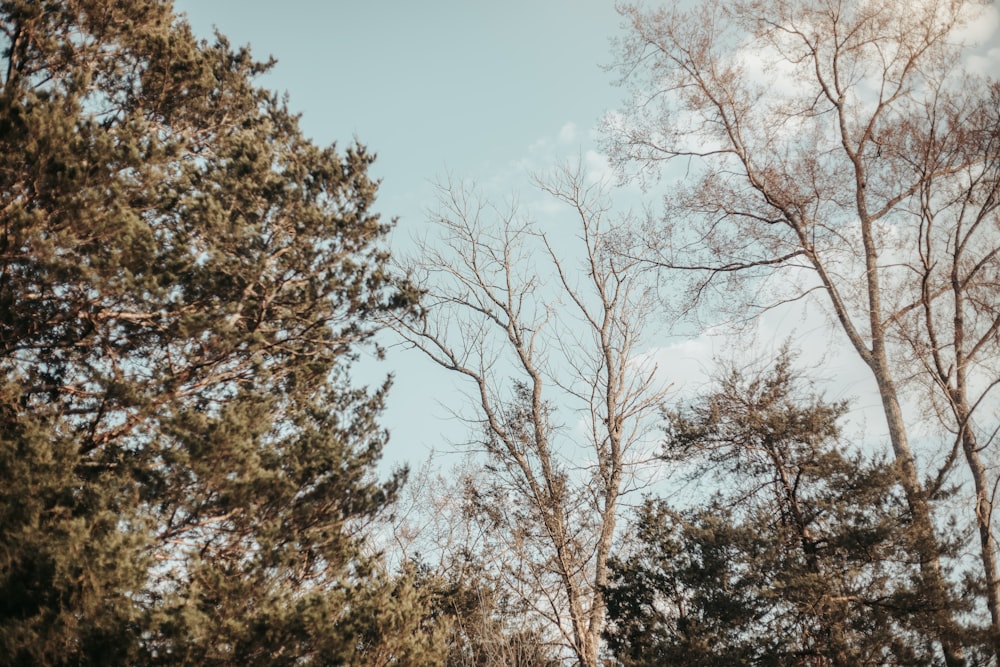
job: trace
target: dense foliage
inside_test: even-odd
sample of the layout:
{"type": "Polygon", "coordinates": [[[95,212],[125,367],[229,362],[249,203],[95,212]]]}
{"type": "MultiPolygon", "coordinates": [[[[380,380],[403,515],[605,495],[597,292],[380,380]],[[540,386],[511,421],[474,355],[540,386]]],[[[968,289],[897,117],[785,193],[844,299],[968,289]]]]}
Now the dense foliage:
{"type": "Polygon", "coordinates": [[[694,664],[833,665],[934,664],[932,604],[921,588],[915,550],[906,541],[906,505],[891,465],[848,454],[837,427],[846,407],[805,393],[786,352],[770,372],[751,377],[734,370],[721,379],[716,390],[689,408],[671,415],[665,455],[687,459],[703,482],[715,476],[722,488],[704,505],[674,510],[665,500],[649,500],[639,514],[637,550],[612,564],[613,577],[609,592],[609,646],[624,665],[694,664]]]}
{"type": "Polygon", "coordinates": [[[4,76],[0,98],[0,480],[0,663],[29,665],[378,663],[377,654],[414,656],[434,642],[430,634],[396,651],[399,633],[385,632],[379,619],[395,596],[393,624],[424,614],[420,596],[400,594],[407,580],[375,576],[361,551],[358,529],[390,502],[402,476],[378,483],[371,474],[387,437],[376,422],[387,387],[370,392],[349,385],[347,371],[352,354],[374,331],[372,314],[406,307],[406,299],[388,284],[380,241],[388,227],[372,209],[377,185],[366,173],[373,156],[358,144],[342,152],[310,143],[280,98],[253,83],[268,66],[220,37],[203,43],[160,0],[10,0],[0,4],[4,76]]]}

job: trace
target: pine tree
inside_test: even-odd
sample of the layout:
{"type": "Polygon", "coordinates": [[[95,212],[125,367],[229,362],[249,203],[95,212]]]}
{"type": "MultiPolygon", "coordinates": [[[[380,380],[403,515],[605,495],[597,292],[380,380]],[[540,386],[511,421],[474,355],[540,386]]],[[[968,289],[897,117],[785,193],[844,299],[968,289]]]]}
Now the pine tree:
{"type": "Polygon", "coordinates": [[[11,0],[0,3],[4,80],[0,92],[0,480],[0,664],[358,664],[367,610],[391,606],[394,582],[373,579],[360,545],[365,523],[390,502],[403,474],[380,483],[371,474],[387,438],[376,422],[387,387],[370,392],[350,384],[350,361],[375,330],[373,314],[407,308],[408,298],[390,285],[381,240],[388,227],[372,209],[377,186],[367,173],[374,156],[362,146],[320,148],[306,138],[281,98],[253,83],[270,66],[217,35],[214,42],[199,41],[161,0],[11,0]]]}
{"type": "MultiPolygon", "coordinates": [[[[671,414],[665,456],[684,458],[704,480],[715,476],[720,490],[703,506],[676,509],[664,500],[650,500],[638,515],[639,548],[614,563],[608,597],[610,649],[625,666],[689,663],[693,665],[934,665],[935,609],[920,585],[918,550],[907,539],[905,501],[893,465],[848,451],[837,424],[847,408],[806,393],[786,351],[770,372],[751,376],[735,369],[722,378],[716,390],[690,408],[671,414]]],[[[965,637],[952,637],[959,645],[976,643],[965,637]]]]}

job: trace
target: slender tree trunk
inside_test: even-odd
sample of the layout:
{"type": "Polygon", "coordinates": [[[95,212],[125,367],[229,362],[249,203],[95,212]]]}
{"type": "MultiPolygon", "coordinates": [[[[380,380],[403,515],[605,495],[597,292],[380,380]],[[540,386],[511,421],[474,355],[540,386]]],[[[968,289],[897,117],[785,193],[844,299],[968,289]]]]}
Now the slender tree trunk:
{"type": "MultiPolygon", "coordinates": [[[[961,667],[965,665],[963,651],[952,612],[948,588],[943,573],[930,503],[920,478],[909,442],[895,383],[892,376],[886,350],[886,334],[883,316],[883,287],[879,264],[879,250],[875,235],[875,225],[879,215],[871,213],[867,189],[870,176],[863,159],[864,142],[853,144],[843,100],[839,98],[835,104],[837,109],[841,144],[854,169],[855,190],[854,196],[864,254],[867,301],[871,347],[859,346],[862,340],[855,328],[848,332],[858,352],[872,370],[880,396],[900,479],[912,517],[912,532],[920,562],[924,591],[934,609],[933,615],[947,667],[961,667]]],[[[872,118],[869,129],[879,115],[877,111],[872,118]]]]}
{"type": "Polygon", "coordinates": [[[835,314],[851,343],[873,374],[883,407],[900,483],[903,488],[912,520],[911,530],[919,558],[924,590],[934,608],[935,624],[947,667],[964,667],[965,661],[949,600],[948,589],[943,574],[930,505],[912,454],[900,405],[885,349],[885,335],[881,314],[881,288],[878,278],[877,255],[872,238],[871,223],[867,216],[863,188],[858,187],[858,208],[862,223],[862,238],[865,243],[871,337],[870,349],[854,324],[838,288],[812,247],[803,225],[796,228],[802,246],[811,260],[831,302],[835,314]]]}
{"type": "MultiPolygon", "coordinates": [[[[966,371],[969,360],[966,355],[965,296],[962,280],[958,272],[963,259],[961,251],[964,244],[957,244],[950,279],[954,299],[953,340],[955,360],[955,383],[949,397],[955,417],[964,454],[973,479],[976,497],[975,516],[979,535],[988,608],[990,612],[992,633],[991,642],[996,660],[1000,665],[1000,577],[997,570],[996,549],[992,526],[992,500],[990,487],[985,468],[980,457],[977,439],[971,425],[972,410],[969,405],[966,371]]],[[[942,377],[944,390],[948,391],[947,377],[942,377]]],[[[925,306],[930,317],[930,304],[925,297],[925,306]]],[[[927,321],[928,328],[933,327],[933,322],[927,321]]],[[[939,372],[942,364],[937,363],[939,372]]]]}
{"type": "Polygon", "coordinates": [[[935,610],[934,617],[947,667],[961,667],[966,664],[949,600],[948,589],[942,571],[930,506],[924,489],[920,481],[906,433],[896,388],[888,373],[885,354],[875,355],[872,367],[880,394],[896,461],[900,481],[906,496],[912,519],[912,532],[919,558],[924,590],[935,610]]]}
{"type": "Polygon", "coordinates": [[[591,641],[591,654],[589,658],[595,667],[599,665],[599,651],[601,635],[604,625],[605,606],[603,590],[608,583],[608,562],[612,546],[616,524],[617,508],[617,501],[620,494],[621,475],[620,470],[616,465],[605,496],[605,505],[603,509],[601,531],[597,546],[595,569],[595,590],[589,625],[589,633],[591,641]]]}
{"type": "Polygon", "coordinates": [[[980,458],[978,442],[970,424],[971,414],[964,390],[964,374],[959,370],[958,388],[954,392],[953,398],[963,451],[973,479],[976,497],[975,515],[979,534],[988,608],[990,612],[992,633],[991,644],[998,664],[1000,664],[1000,580],[996,556],[996,545],[991,524],[993,507],[990,488],[984,464],[980,458]]]}
{"type": "Polygon", "coordinates": [[[838,289],[808,241],[803,227],[797,229],[801,244],[811,259],[831,301],[835,313],[850,341],[873,374],[883,407],[900,483],[903,488],[912,519],[911,532],[920,562],[924,591],[934,609],[935,624],[947,667],[964,667],[965,661],[949,599],[948,590],[941,565],[931,508],[917,469],[909,442],[895,384],[892,377],[885,349],[885,334],[882,320],[881,291],[877,265],[877,252],[873,243],[871,222],[867,215],[863,186],[859,186],[857,194],[867,268],[868,315],[871,332],[871,345],[870,349],[852,321],[838,289]]]}

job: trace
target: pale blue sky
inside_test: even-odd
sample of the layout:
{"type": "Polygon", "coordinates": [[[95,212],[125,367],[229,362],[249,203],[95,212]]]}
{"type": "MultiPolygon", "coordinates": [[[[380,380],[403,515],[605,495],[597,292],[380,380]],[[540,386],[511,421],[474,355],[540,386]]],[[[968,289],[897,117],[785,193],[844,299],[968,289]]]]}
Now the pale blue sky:
{"type": "MultiPolygon", "coordinates": [[[[197,36],[211,37],[213,25],[235,44],[250,44],[257,58],[275,57],[278,63],[261,84],[288,95],[291,108],[301,113],[303,130],[318,143],[346,145],[356,137],[379,155],[373,173],[383,181],[376,209],[387,218],[400,217],[394,247],[419,232],[434,201],[433,183],[449,173],[458,178],[476,179],[505,194],[523,184],[526,167],[542,170],[567,157],[594,157],[591,131],[602,115],[620,102],[624,92],[613,85],[614,75],[601,68],[612,60],[611,38],[619,32],[620,19],[611,0],[510,0],[501,3],[476,0],[354,0],[348,1],[178,0],[175,9],[186,14],[197,36]]],[[[464,438],[464,427],[451,418],[448,408],[461,408],[453,377],[415,355],[396,351],[373,371],[367,366],[362,381],[373,383],[390,371],[397,376],[383,423],[393,432],[386,461],[418,463],[431,447],[439,451],[464,438]]]]}
{"type": "Polygon", "coordinates": [[[513,0],[500,3],[475,0],[388,0],[346,1],[180,0],[175,7],[186,14],[198,35],[209,36],[213,25],[237,44],[250,43],[258,57],[275,56],[279,63],[263,83],[276,90],[289,92],[291,108],[302,113],[305,132],[320,143],[347,143],[355,136],[380,156],[374,172],[384,180],[380,210],[407,218],[419,214],[426,203],[416,201],[428,182],[448,170],[462,176],[491,177],[527,155],[532,144],[557,134],[570,121],[578,128],[581,142],[603,113],[617,104],[623,92],[612,84],[614,76],[600,67],[611,60],[610,38],[617,33],[620,21],[611,0],[513,0]]]}
{"type": "MultiPolygon", "coordinates": [[[[377,208],[386,218],[400,218],[392,247],[405,247],[407,238],[426,226],[426,211],[435,204],[433,183],[446,175],[477,180],[494,193],[532,195],[524,186],[526,169],[543,171],[568,158],[581,157],[592,172],[603,167],[591,132],[605,112],[617,107],[626,93],[614,85],[615,74],[601,68],[613,60],[610,40],[622,31],[613,0],[315,0],[178,0],[174,7],[187,15],[197,35],[209,38],[214,25],[235,44],[249,44],[260,59],[273,55],[279,62],[261,83],[288,96],[291,108],[301,113],[303,130],[318,143],[346,145],[355,137],[379,155],[372,172],[383,181],[377,208]]],[[[396,382],[383,423],[393,433],[386,461],[418,463],[432,446],[439,451],[464,438],[464,425],[451,418],[448,408],[461,409],[455,379],[414,354],[395,351],[384,364],[365,363],[360,380],[374,384],[388,372],[395,372],[396,382]]],[[[716,354],[726,355],[727,341],[704,335],[688,340],[659,340],[660,368],[676,386],[698,387],[716,354]]],[[[829,340],[822,316],[772,314],[761,324],[760,339],[749,347],[772,346],[796,330],[808,356],[829,359],[839,339],[829,340]]],[[[840,383],[834,398],[865,397],[856,406],[870,425],[881,422],[867,372],[849,352],[835,368],[840,383]]],[[[984,62],[997,62],[997,11],[971,29],[982,33],[984,62]]]]}

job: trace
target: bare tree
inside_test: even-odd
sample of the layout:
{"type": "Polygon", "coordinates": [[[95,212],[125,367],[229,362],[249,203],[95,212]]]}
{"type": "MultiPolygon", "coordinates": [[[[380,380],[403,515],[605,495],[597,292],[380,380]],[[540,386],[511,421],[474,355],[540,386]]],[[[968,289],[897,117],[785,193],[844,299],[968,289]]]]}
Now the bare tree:
{"type": "Polygon", "coordinates": [[[899,384],[929,369],[935,385],[943,389],[976,483],[984,569],[994,634],[1000,636],[996,563],[989,519],[991,489],[977,458],[980,446],[969,439],[970,412],[963,406],[963,379],[995,349],[997,329],[986,310],[995,309],[996,212],[986,164],[996,159],[996,141],[982,143],[989,100],[987,83],[962,74],[957,33],[974,2],[871,3],[852,0],[738,0],[705,2],[695,10],[623,8],[631,27],[621,44],[622,72],[638,91],[630,110],[610,123],[612,151],[617,163],[656,171],[664,161],[679,160],[698,177],[680,185],[665,199],[665,222],[647,235],[662,267],[694,271],[693,296],[703,304],[736,307],[744,317],[813,292],[824,295],[830,313],[872,373],[880,395],[895,458],[912,517],[912,533],[935,630],[948,665],[964,665],[963,650],[942,565],[932,502],[956,456],[946,456],[940,470],[921,470],[914,456],[900,400],[899,384]],[[901,367],[903,337],[921,363],[901,367]],[[965,177],[968,204],[978,197],[976,210],[954,194],[965,177]],[[970,233],[986,241],[985,250],[967,245],[970,233]],[[976,342],[962,340],[975,320],[976,342]],[[924,319],[922,328],[912,326],[917,314],[924,319]],[[946,327],[948,340],[933,337],[946,327]]]}
{"type": "Polygon", "coordinates": [[[985,590],[993,631],[993,652],[1000,660],[1000,579],[993,513],[998,481],[995,470],[991,472],[982,453],[995,440],[998,431],[996,399],[991,394],[1000,383],[1000,308],[997,297],[1000,286],[1000,196],[1000,88],[994,83],[990,94],[974,101],[972,109],[946,110],[949,133],[944,137],[928,136],[924,151],[911,157],[920,176],[920,191],[914,203],[914,218],[919,222],[914,255],[907,258],[911,284],[900,286],[899,293],[905,296],[890,329],[903,343],[899,356],[908,368],[917,368],[939,423],[954,435],[948,461],[963,453],[975,492],[974,518],[979,538],[985,590]],[[952,172],[938,173],[940,142],[959,157],[952,172]]]}
{"type": "Polygon", "coordinates": [[[409,478],[395,505],[397,512],[383,527],[381,547],[397,556],[402,570],[416,566],[429,583],[438,587],[438,611],[449,619],[447,667],[554,667],[560,663],[558,656],[561,643],[547,640],[537,617],[524,613],[524,605],[495,583],[495,565],[520,556],[503,548],[498,553],[495,542],[487,532],[490,521],[470,510],[478,489],[490,483],[482,463],[468,457],[445,470],[440,466],[444,456],[433,454],[409,478]]]}
{"type": "Polygon", "coordinates": [[[574,241],[566,233],[549,234],[512,206],[504,209],[491,205],[469,187],[453,183],[442,188],[441,206],[434,219],[443,236],[437,243],[425,242],[406,269],[425,291],[423,317],[417,322],[400,318],[390,323],[403,338],[442,367],[466,378],[475,410],[472,450],[483,453],[489,476],[481,476],[467,498],[478,519],[491,527],[489,548],[504,556],[494,561],[497,580],[554,630],[582,666],[598,666],[605,607],[601,590],[607,580],[607,560],[615,542],[622,496],[642,483],[638,472],[651,423],[657,418],[664,394],[651,367],[638,357],[646,321],[654,305],[636,259],[624,259],[609,252],[605,237],[615,230],[600,186],[589,186],[581,169],[565,168],[551,181],[538,183],[544,192],[567,205],[576,218],[574,241]],[[578,423],[558,424],[564,416],[578,423]]]}

